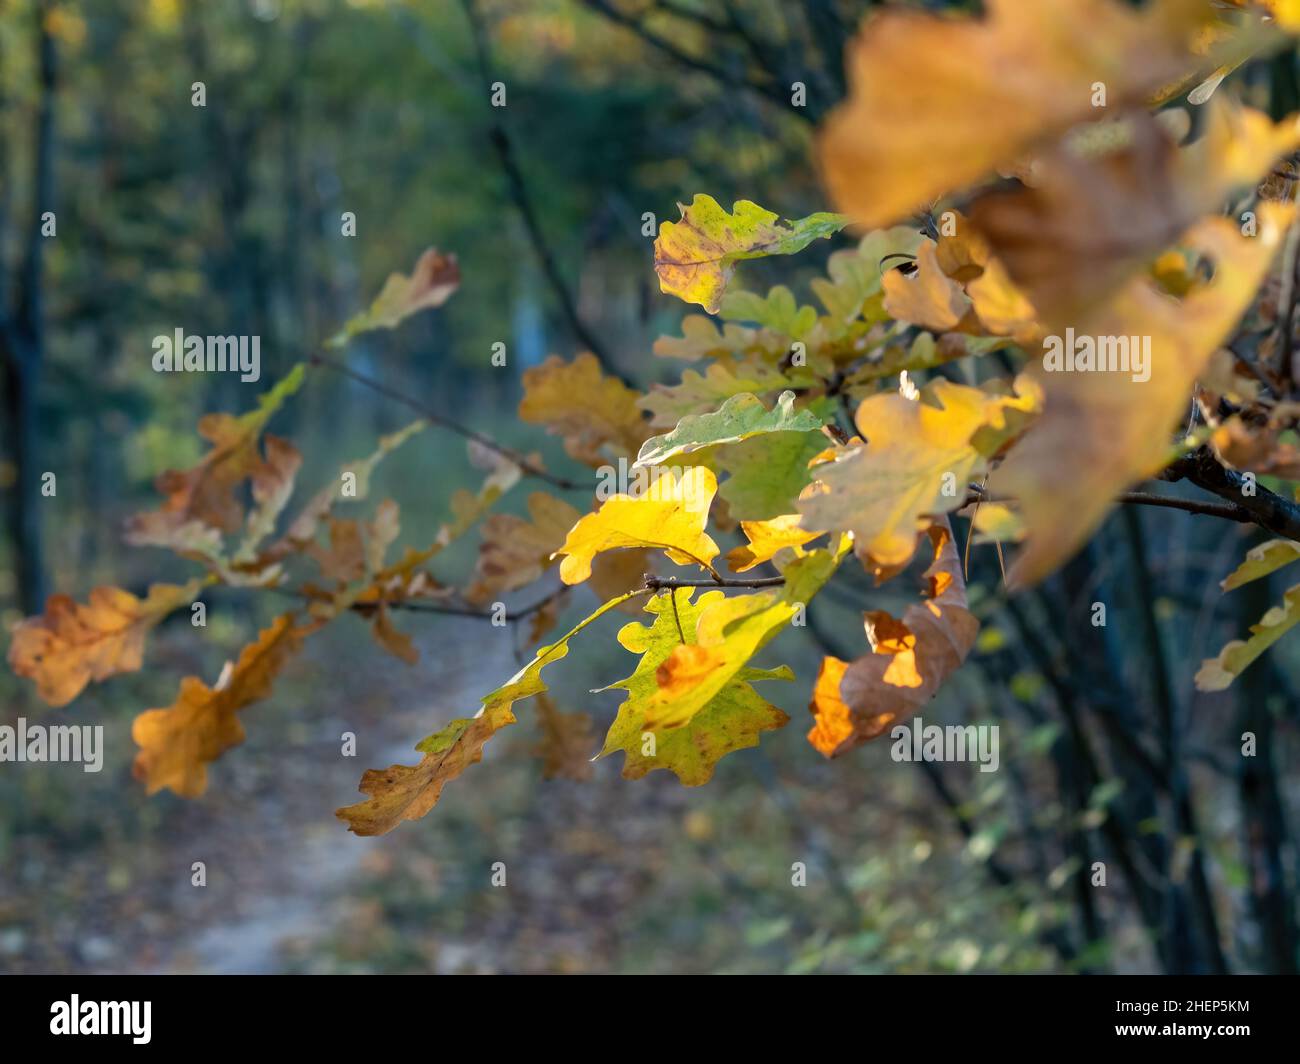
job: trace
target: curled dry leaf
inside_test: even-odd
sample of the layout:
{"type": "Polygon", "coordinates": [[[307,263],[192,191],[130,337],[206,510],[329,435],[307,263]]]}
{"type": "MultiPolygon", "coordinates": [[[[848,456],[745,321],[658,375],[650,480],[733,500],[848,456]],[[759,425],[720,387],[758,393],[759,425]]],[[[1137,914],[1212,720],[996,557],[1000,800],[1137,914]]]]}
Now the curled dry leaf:
{"type": "Polygon", "coordinates": [[[1157,120],[1145,112],[1135,112],[1126,119],[1131,135],[1125,148],[1097,157],[1081,156],[1062,146],[1038,161],[1034,186],[987,194],[971,206],[971,220],[1049,328],[1059,331],[1073,325],[1078,332],[1082,319],[1203,217],[1215,211],[1233,189],[1255,185],[1276,159],[1300,146],[1300,115],[1276,124],[1259,111],[1219,102],[1210,107],[1205,135],[1181,151],[1157,120]]]}
{"type": "Polygon", "coordinates": [[[358,789],[369,797],[364,801],[335,811],[354,833],[364,836],[386,834],[405,820],[415,820],[427,814],[438,801],[445,784],[482,759],[483,747],[499,730],[515,722],[514,703],[544,693],[549,689],[539,674],[545,666],[566,656],[569,639],[619,603],[618,599],[604,605],[553,644],[540,648],[534,658],[507,683],[484,697],[480,710],[474,717],[456,719],[415,746],[425,757],[415,766],[397,764],[385,769],[369,769],[363,776],[358,789]]]}
{"type": "Polygon", "coordinates": [[[1293,562],[1300,559],[1300,543],[1284,539],[1274,539],[1258,545],[1247,552],[1245,561],[1222,581],[1220,587],[1226,592],[1240,587],[1257,579],[1264,577],[1293,562]]]}
{"type": "Polygon", "coordinates": [[[1250,665],[1279,639],[1300,622],[1300,584],[1285,590],[1282,605],[1271,607],[1256,624],[1250,626],[1251,637],[1247,640],[1233,640],[1224,646],[1216,658],[1204,660],[1195,677],[1195,684],[1198,690],[1210,692],[1224,690],[1250,665]]]}
{"type": "Polygon", "coordinates": [[[1052,372],[1046,363],[1035,365],[1031,371],[1046,395],[1044,413],[989,478],[990,492],[1018,499],[1027,533],[1025,544],[1011,569],[1008,581],[1023,586],[1037,582],[1076,552],[1110,510],[1116,495],[1162,468],[1170,458],[1173,431],[1182,420],[1198,374],[1250,304],[1293,216],[1291,207],[1270,203],[1260,205],[1258,235],[1246,237],[1228,219],[1214,218],[1200,223],[1182,240],[1215,262],[1214,280],[1177,301],[1145,277],[1137,277],[1075,327],[1079,336],[1110,338],[1134,348],[1130,355],[1139,356],[1149,340],[1146,374],[1090,371],[1052,372]],[[1070,476],[1061,477],[1063,462],[1069,462],[1070,476]]]}
{"type": "MultiPolygon", "coordinates": [[[[263,483],[277,480],[282,474],[259,453],[258,445],[264,426],[287,398],[299,389],[305,372],[299,364],[271,390],[261,396],[258,408],[240,417],[222,413],[205,415],[199,422],[198,432],[213,445],[198,464],[187,470],[169,470],[158,476],[155,486],[165,498],[158,511],[133,518],[127,525],[127,542],[139,544],[166,543],[168,533],[195,521],[230,534],[238,530],[244,518],[244,508],[235,491],[247,478],[263,477],[263,483]]],[[[278,442],[271,455],[282,468],[287,458],[278,442]]]]}
{"type": "Polygon", "coordinates": [[[966,607],[965,581],[947,520],[929,530],[935,558],[925,575],[928,595],[925,601],[907,607],[900,621],[881,611],[865,614],[865,625],[872,652],[848,664],[830,656],[822,663],[810,708],[816,722],[808,735],[811,745],[830,758],[882,735],[886,729],[915,715],[937,692],[942,684],[964,661],[974,645],[980,624],[966,607]]]}

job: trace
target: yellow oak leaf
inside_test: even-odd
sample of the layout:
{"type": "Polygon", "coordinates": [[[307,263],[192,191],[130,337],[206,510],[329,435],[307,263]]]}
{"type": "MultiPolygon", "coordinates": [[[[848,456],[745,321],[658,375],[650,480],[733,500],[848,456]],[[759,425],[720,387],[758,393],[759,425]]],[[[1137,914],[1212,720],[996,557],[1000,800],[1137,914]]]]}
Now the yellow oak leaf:
{"type": "Polygon", "coordinates": [[[191,676],[183,678],[176,701],[170,707],[147,710],[136,717],[132,727],[132,738],[140,748],[133,765],[134,776],[144,782],[150,795],[165,787],[182,797],[194,798],[204,793],[207,785],[206,765],[243,740],[246,735],[237,715],[242,708],[269,695],[276,677],[314,627],[298,627],[292,614],[282,615],[258,635],[257,641],[244,648],[233,667],[229,663],[214,688],[191,676]]]}
{"type": "Polygon", "coordinates": [[[646,603],[643,610],[656,618],[650,626],[632,622],[620,630],[617,640],[626,649],[642,657],[632,675],[610,687],[629,692],[607,734],[600,757],[622,749],[625,754],[623,777],[635,780],[656,769],[670,769],[685,786],[697,786],[709,781],[720,758],[733,751],[757,745],[760,733],[788,724],[787,715],[761,697],[750,684],[761,680],[794,678],[789,669],[766,670],[743,668],[736,672],[680,727],[654,732],[646,718],[646,706],[658,689],[658,673],[672,654],[693,649],[700,616],[726,599],[721,591],[704,592],[693,602],[694,589],[685,588],[661,594],[646,603]]]}
{"type": "MultiPolygon", "coordinates": [[[[1287,205],[1260,204],[1258,235],[1243,238],[1234,223],[1219,217],[1201,222],[1181,240],[1214,261],[1214,280],[1177,301],[1144,276],[1138,276],[1076,326],[1078,337],[1123,341],[1133,372],[1068,368],[1062,343],[1031,371],[1045,392],[1045,411],[990,477],[989,491],[1018,500],[1028,536],[1009,574],[1009,581],[1025,587],[1038,581],[1075,553],[1105,517],[1116,495],[1162,468],[1170,459],[1172,434],[1185,415],[1194,381],[1254,298],[1294,211],[1287,205]]],[[[1093,365],[1111,364],[1106,352],[1097,351],[1093,365]]]]}
{"type": "Polygon", "coordinates": [[[1248,551],[1245,561],[1219,584],[1224,592],[1229,591],[1266,576],[1300,559],[1300,543],[1285,539],[1274,539],[1258,545],[1248,551]]]}
{"type": "Polygon", "coordinates": [[[653,384],[637,403],[651,415],[651,425],[655,428],[673,428],[684,418],[716,410],[723,401],[746,392],[761,394],[779,389],[810,386],[816,380],[811,372],[794,367],[785,369],[751,360],[711,363],[703,374],[693,370],[686,370],[676,385],[653,384]]]}
{"type": "Polygon", "coordinates": [[[528,423],[545,425],[549,432],[563,437],[565,449],[570,456],[593,467],[608,464],[611,458],[634,457],[651,430],[638,409],[639,395],[617,379],[603,375],[599,361],[591,353],[581,353],[570,363],[552,355],[540,366],[528,369],[523,374],[524,396],[519,405],[519,417],[528,423]]]}
{"type": "Polygon", "coordinates": [[[991,257],[985,264],[982,274],[966,285],[966,292],[971,301],[976,315],[986,331],[995,336],[1010,336],[1023,345],[1037,340],[1042,334],[1038,313],[1026,296],[1011,280],[1000,260],[991,257]]]}
{"type": "Polygon", "coordinates": [[[1280,638],[1300,622],[1300,585],[1295,585],[1285,591],[1282,605],[1270,608],[1256,624],[1250,626],[1251,637],[1247,640],[1234,640],[1225,645],[1216,658],[1204,660],[1195,677],[1196,689],[1203,691],[1217,691],[1226,689],[1243,671],[1280,638]]]}
{"type": "Polygon", "coordinates": [[[970,477],[992,452],[980,433],[1003,432],[1020,417],[1027,417],[1037,408],[1036,395],[1026,387],[1017,396],[1005,395],[937,379],[926,386],[917,401],[893,391],[868,397],[859,406],[854,420],[868,444],[847,450],[835,461],[814,467],[815,481],[803,494],[798,505],[808,527],[852,530],[859,555],[887,571],[908,561],[916,548],[917,533],[927,528],[930,516],[955,510],[964,504],[970,477]]]}
{"type": "Polygon", "coordinates": [[[45,613],[21,621],[14,630],[8,653],[8,663],[16,675],[35,682],[38,696],[53,707],[68,704],[89,684],[141,668],[146,633],[171,612],[192,602],[206,582],[196,579],[185,585],[154,584],[143,599],[116,587],[98,587],[91,592],[85,606],[60,593],[47,598],[45,613]]]}
{"type": "Polygon", "coordinates": [[[898,269],[888,270],[882,278],[882,287],[885,294],[884,309],[892,318],[937,332],[953,331],[963,326],[971,327],[971,301],[959,285],[942,270],[936,258],[936,243],[927,240],[918,248],[915,272],[911,276],[898,269]]]}
{"type": "Polygon", "coordinates": [[[832,575],[852,544],[844,535],[834,549],[819,549],[791,561],[783,571],[785,582],[778,592],[763,592],[712,600],[701,610],[692,640],[681,640],[655,670],[656,688],[647,692],[636,707],[643,717],[645,729],[656,733],[686,726],[749,667],[749,661],[796,617],[832,575]]]}
{"type": "Polygon", "coordinates": [[[642,495],[636,496],[617,494],[604,501],[596,512],[585,516],[573,527],[557,553],[565,556],[559,571],[565,584],[580,584],[591,575],[592,560],[601,552],[629,548],[656,548],[664,550],[677,565],[697,564],[707,569],[720,550],[704,530],[717,485],[715,475],[705,466],[694,466],[684,471],[679,479],[672,468],[662,469],[642,495]]]}
{"type": "Polygon", "coordinates": [[[801,514],[789,514],[767,520],[741,521],[741,528],[749,542],[747,546],[737,547],[728,553],[727,562],[734,572],[744,572],[772,559],[782,550],[790,548],[801,554],[798,548],[826,534],[825,532],[804,528],[801,514]]]}
{"type": "Polygon", "coordinates": [[[1191,49],[1196,30],[1210,15],[1208,6],[1188,0],[1156,0],[1137,11],[1119,0],[986,0],[984,18],[955,17],[894,8],[871,14],[847,54],[850,95],[824,125],[819,147],[822,169],[834,203],[858,222],[873,227],[893,223],[946,194],[974,182],[1077,123],[1095,117],[1098,86],[1103,86],[1107,108],[1143,103],[1161,86],[1208,64],[1191,49]]]}

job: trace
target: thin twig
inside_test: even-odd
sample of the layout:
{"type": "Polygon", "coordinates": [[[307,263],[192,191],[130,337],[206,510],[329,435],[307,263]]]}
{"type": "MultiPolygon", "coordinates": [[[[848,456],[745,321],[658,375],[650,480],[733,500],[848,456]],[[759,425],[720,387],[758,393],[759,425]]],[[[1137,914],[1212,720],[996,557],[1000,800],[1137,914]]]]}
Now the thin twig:
{"type": "MultiPolygon", "coordinates": [[[[606,372],[617,377],[630,387],[635,388],[633,382],[618,370],[603,344],[599,341],[579,315],[575,301],[544,236],[521,170],[516,160],[508,134],[494,107],[488,106],[493,118],[489,136],[507,183],[511,197],[521,216],[546,278],[575,337],[598,361],[606,372]]],[[[472,0],[461,0],[470,24],[481,78],[485,87],[495,82],[485,31],[472,0]]]]}
{"type": "MultiPolygon", "coordinates": [[[[1260,515],[1243,505],[1233,502],[1220,503],[1186,499],[1140,491],[1129,491],[1116,496],[1116,503],[1150,506],[1173,509],[1199,515],[1212,516],[1241,523],[1254,523],[1271,530],[1271,526],[1264,524],[1260,515]]],[[[963,507],[980,503],[1015,503],[1013,499],[990,497],[980,485],[970,484],[963,507]]],[[[1295,519],[1300,523],[1300,508],[1295,519]]],[[[1182,479],[1178,476],[1167,479],[1182,479]]],[[[1258,491],[1267,491],[1261,487],[1258,491]]]]}
{"type": "Polygon", "coordinates": [[[571,480],[548,472],[518,452],[433,410],[416,399],[354,370],[343,363],[323,355],[315,354],[308,359],[311,365],[325,367],[339,373],[387,398],[394,400],[423,415],[431,424],[448,429],[500,455],[519,467],[524,474],[542,479],[562,489],[575,490],[583,486],[571,480]]]}
{"type": "MultiPolygon", "coordinates": [[[[488,620],[497,619],[509,622],[522,620],[541,610],[570,590],[570,586],[562,585],[528,606],[502,614],[459,604],[439,603],[421,599],[397,599],[369,602],[357,602],[350,605],[348,610],[364,614],[376,611],[382,607],[387,609],[468,617],[488,620]]],[[[321,602],[329,601],[300,590],[277,587],[268,589],[278,593],[321,602]]]]}
{"type": "Polygon", "coordinates": [[[645,578],[644,588],[651,590],[658,590],[682,588],[714,587],[731,588],[747,588],[751,589],[780,586],[786,584],[783,576],[748,579],[730,579],[721,577],[695,580],[682,580],[673,577],[663,578],[647,574],[645,578]]]}
{"type": "Polygon", "coordinates": [[[816,117],[805,108],[796,107],[783,92],[781,86],[774,81],[758,82],[742,77],[736,77],[721,67],[684,51],[637,19],[619,10],[606,0],[582,0],[587,7],[603,16],[609,21],[630,31],[647,44],[681,65],[708,75],[726,88],[741,88],[750,90],[780,105],[790,113],[811,124],[816,123],[816,117]]]}

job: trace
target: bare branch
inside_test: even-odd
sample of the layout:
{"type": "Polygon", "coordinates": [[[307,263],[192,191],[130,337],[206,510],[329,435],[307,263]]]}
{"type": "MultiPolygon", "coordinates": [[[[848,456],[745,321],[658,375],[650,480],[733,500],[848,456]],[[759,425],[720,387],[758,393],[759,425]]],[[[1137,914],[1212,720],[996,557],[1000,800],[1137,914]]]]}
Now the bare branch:
{"type": "Polygon", "coordinates": [[[784,586],[785,578],[780,576],[748,579],[731,579],[719,577],[709,579],[691,580],[681,580],[677,578],[662,578],[646,573],[644,587],[648,590],[658,590],[688,587],[754,588],[784,586]]]}
{"type": "Polygon", "coordinates": [[[583,486],[573,481],[548,472],[515,450],[498,443],[482,433],[467,427],[433,410],[414,398],[360,373],[340,362],[319,353],[308,358],[311,365],[325,367],[337,372],[385,397],[400,403],[422,414],[431,424],[448,429],[500,455],[519,467],[524,474],[544,480],[564,490],[576,490],[583,486]]]}
{"type": "Polygon", "coordinates": [[[1300,540],[1300,505],[1293,503],[1257,484],[1251,485],[1251,494],[1245,493],[1246,481],[1243,474],[1222,465],[1208,448],[1202,447],[1196,451],[1175,461],[1161,473],[1161,479],[1173,482],[1185,479],[1201,488],[1229,501],[1235,506],[1249,513],[1252,522],[1277,535],[1294,540],[1300,540]]]}
{"type": "MultiPolygon", "coordinates": [[[[489,137],[504,174],[511,197],[522,218],[546,278],[572,331],[581,344],[593,354],[606,372],[617,377],[630,387],[636,386],[618,370],[606,349],[578,314],[576,303],[553,255],[544,235],[506,129],[496,114],[496,108],[489,108],[493,116],[489,137]]],[[[462,0],[462,5],[470,22],[481,76],[485,86],[494,82],[485,31],[474,7],[474,0],[462,0]]]]}

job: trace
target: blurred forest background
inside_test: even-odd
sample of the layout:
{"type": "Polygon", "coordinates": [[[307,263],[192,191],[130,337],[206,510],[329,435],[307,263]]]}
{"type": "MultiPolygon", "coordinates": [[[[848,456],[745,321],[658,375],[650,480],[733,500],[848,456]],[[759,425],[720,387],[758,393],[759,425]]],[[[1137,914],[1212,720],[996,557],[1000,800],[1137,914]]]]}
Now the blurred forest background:
{"type": "MultiPolygon", "coordinates": [[[[226,590],[210,599],[208,628],[166,623],[149,646],[146,670],[89,690],[65,710],[48,710],[7,671],[0,676],[0,723],[41,718],[106,725],[106,768],[0,764],[0,971],[780,971],[1297,972],[1295,817],[1300,816],[1295,653],[1279,647],[1221,696],[1193,692],[1195,665],[1264,612],[1278,589],[1262,579],[1224,603],[1216,585],[1257,537],[1228,523],[1133,507],[1116,512],[1086,551],[1035,593],[1007,600],[991,549],[971,554],[972,604],[984,624],[978,650],[925,719],[1001,725],[1002,770],[892,762],[887,741],[827,763],[804,742],[805,695],[823,646],[852,646],[872,594],[868,577],[815,603],[809,639],[794,631],[780,642],[802,682],[775,696],[796,723],[723,764],[709,786],[685,790],[666,772],[624,782],[615,757],[595,765],[591,782],[542,781],[531,721],[493,745],[473,784],[450,789],[433,815],[379,840],[350,836],[330,811],[353,800],[361,768],[410,759],[409,740],[463,714],[516,669],[513,633],[462,619],[418,615],[407,622],[423,657],[413,669],[383,658],[362,625],[335,624],[245,719],[250,738],[216,765],[203,799],[147,798],[130,776],[132,715],[171,700],[181,670],[211,679],[276,608],[226,590]],[[1239,757],[1241,732],[1258,735],[1259,757],[1239,757]],[[358,733],[358,757],[339,757],[340,734],[358,733]],[[492,862],[508,865],[508,889],[488,885],[492,862]],[[1092,602],[1108,603],[1109,626],[1090,626],[1092,602]],[[208,887],[190,886],[192,861],[207,863],[208,887]],[[808,864],[808,886],[790,886],[796,861],[808,864]],[[1106,862],[1107,886],[1092,886],[1093,862],[1106,862]]],[[[123,518],[152,504],[154,475],[199,458],[196,418],[211,410],[241,411],[431,244],[459,256],[464,282],[448,306],[351,346],[351,366],[561,468],[561,450],[514,416],[523,368],[593,346],[634,381],[671,380],[680,368],[650,356],[653,340],[678,328],[684,306],[659,294],[642,214],[669,220],[694,193],[756,201],[790,218],[826,208],[809,152],[818,121],[845,92],[840,55],[868,0],[0,0],[0,338],[5,374],[0,466],[0,613],[6,630],[55,590],[80,597],[101,582],[139,590],[180,573],[171,555],[122,544],[123,518]],[[175,330],[261,336],[262,381],[151,372],[151,338],[175,330]],[[510,369],[489,365],[493,342],[508,343],[510,369]],[[506,83],[508,107],[489,107],[489,83],[506,83]],[[57,473],[57,496],[40,497],[41,472],[57,473]],[[42,212],[56,212],[57,237],[40,236],[42,212]],[[341,235],[342,212],[355,212],[356,237],[341,235]],[[805,106],[790,105],[793,82],[806,85],[805,106]],[[190,104],[196,81],[206,85],[206,108],[190,104]]],[[[341,377],[316,371],[272,426],[306,454],[302,483],[317,483],[411,415],[341,377]]],[[[388,459],[372,495],[398,497],[411,542],[428,538],[454,491],[476,481],[459,438],[435,431],[388,459]]],[[[606,722],[613,704],[586,694],[627,671],[612,619],[554,682],[561,700],[606,722]]],[[[806,284],[841,240],[784,263],[746,265],[745,284],[806,284]]],[[[1286,110],[1296,103],[1293,54],[1248,73],[1286,110]]],[[[449,584],[470,572],[472,538],[438,560],[449,584]]]]}

